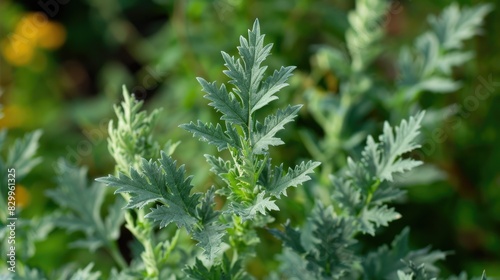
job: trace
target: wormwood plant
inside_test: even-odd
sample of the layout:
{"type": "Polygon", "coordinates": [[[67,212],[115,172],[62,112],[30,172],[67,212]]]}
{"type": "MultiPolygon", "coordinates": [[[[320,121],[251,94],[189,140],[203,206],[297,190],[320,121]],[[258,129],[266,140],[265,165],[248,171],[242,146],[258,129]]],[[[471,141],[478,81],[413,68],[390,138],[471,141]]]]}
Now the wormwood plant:
{"type": "MultiPolygon", "coordinates": [[[[250,257],[255,255],[255,247],[259,242],[259,238],[255,231],[255,227],[263,227],[273,221],[268,212],[280,210],[274,201],[287,193],[287,188],[299,185],[308,180],[308,176],[319,163],[311,161],[303,162],[287,170],[282,163],[277,166],[273,164],[269,155],[269,147],[284,144],[276,135],[284,126],[295,118],[301,106],[287,106],[259,121],[257,111],[272,101],[278,98],[275,94],[284,86],[294,67],[282,67],[269,76],[265,77],[266,66],[260,66],[270,52],[272,44],[264,45],[264,35],[261,35],[258,20],[246,38],[241,37],[238,49],[240,58],[232,57],[226,53],[222,53],[227,69],[224,73],[230,78],[231,91],[223,83],[220,87],[201,78],[198,79],[212,107],[221,113],[222,125],[199,122],[181,125],[195,136],[217,147],[218,151],[228,150],[229,160],[213,155],[205,155],[211,169],[222,181],[222,185],[210,188],[205,194],[192,192],[191,177],[187,176],[183,165],[179,167],[174,159],[163,151],[159,159],[153,160],[142,159],[139,167],[131,166],[128,172],[119,171],[117,176],[108,176],[97,180],[117,188],[116,193],[125,193],[130,195],[127,205],[127,209],[147,209],[146,221],[153,222],[161,228],[173,223],[187,231],[203,251],[203,255],[196,258],[194,264],[186,267],[185,273],[195,279],[218,279],[222,277],[233,279],[248,278],[242,267],[242,263],[250,257]],[[225,198],[225,203],[221,209],[215,210],[214,205],[215,194],[225,198]]],[[[158,277],[156,273],[147,270],[147,276],[158,277]]],[[[110,151],[117,150],[110,141],[110,151]]],[[[135,143],[122,136],[131,145],[135,143]]]]}
{"type": "MultiPolygon", "coordinates": [[[[32,169],[43,160],[35,155],[39,146],[38,142],[42,134],[42,130],[36,130],[25,135],[24,137],[15,139],[11,145],[8,145],[7,134],[7,129],[0,130],[0,151],[2,151],[0,158],[0,233],[2,269],[6,266],[11,268],[14,263],[16,271],[30,273],[30,269],[26,266],[26,262],[35,254],[35,242],[44,240],[53,227],[50,215],[28,219],[21,217],[23,207],[22,202],[17,194],[22,182],[32,169]],[[13,263],[9,263],[12,252],[11,247],[15,246],[16,261],[13,263]],[[8,227],[13,221],[16,228],[8,227]],[[11,235],[14,229],[15,236],[11,235]],[[8,151],[5,156],[5,150],[8,151]]],[[[0,118],[4,118],[1,103],[0,106],[0,118]]],[[[3,270],[0,274],[0,279],[3,279],[4,275],[3,270]]]]}
{"type": "MultiPolygon", "coordinates": [[[[368,137],[360,156],[349,157],[345,168],[328,176],[329,182],[319,181],[328,192],[328,197],[314,197],[314,207],[303,206],[308,212],[306,222],[289,220],[282,226],[275,226],[272,213],[281,210],[277,201],[285,198],[288,189],[309,181],[320,161],[303,161],[294,166],[273,163],[269,151],[271,147],[285,144],[276,134],[296,118],[302,105],[289,105],[266,116],[261,116],[264,107],[278,98],[277,93],[286,85],[294,67],[282,67],[268,76],[262,64],[271,51],[272,44],[265,45],[257,19],[246,38],[240,37],[239,59],[222,52],[229,83],[220,85],[197,78],[211,106],[222,115],[216,124],[198,121],[180,125],[195,137],[217,147],[218,154],[204,156],[218,180],[205,192],[196,192],[185,166],[179,164],[172,156],[178,144],[169,142],[161,148],[152,136],[154,124],[159,115],[157,109],[150,114],[141,110],[143,103],[135,100],[124,88],[122,105],[114,107],[118,121],[109,123],[109,150],[116,162],[115,173],[89,183],[85,169],[59,160],[57,168],[57,187],[47,192],[61,210],[47,219],[56,226],[81,233],[72,246],[105,251],[114,263],[107,279],[253,279],[255,275],[247,265],[254,257],[263,257],[256,252],[263,238],[258,229],[268,230],[283,246],[282,252],[275,257],[280,265],[267,278],[274,279],[437,279],[439,271],[435,263],[445,258],[447,253],[426,248],[411,251],[409,244],[409,228],[404,229],[390,245],[384,245],[373,251],[367,250],[359,240],[360,235],[376,235],[378,231],[402,216],[389,204],[403,197],[405,191],[392,183],[396,174],[408,172],[422,164],[407,155],[419,147],[418,138],[424,114],[420,112],[392,127],[387,121],[379,138],[368,137]],[[122,224],[134,237],[130,255],[124,255],[117,247],[122,224]],[[104,185],[112,187],[116,195],[109,208],[103,210],[107,189],[104,185]]],[[[17,276],[6,274],[5,279],[101,279],[102,273],[93,271],[94,264],[90,263],[75,272],[71,265],[66,265],[48,276],[38,270],[25,266],[17,276]]],[[[22,141],[17,141],[6,162],[25,173],[38,162],[33,157],[39,132],[35,132],[22,141]]],[[[352,68],[362,71],[363,57],[353,60],[352,68]]],[[[466,273],[447,279],[468,279],[466,273]]],[[[1,133],[0,145],[6,136],[1,133]]]]}
{"type": "MultiPolygon", "coordinates": [[[[472,7],[460,7],[456,4],[452,4],[439,15],[427,18],[431,29],[417,37],[412,45],[403,47],[396,51],[395,63],[396,76],[388,80],[382,78],[373,71],[375,60],[383,54],[388,58],[390,50],[382,44],[386,27],[403,8],[399,5],[391,5],[385,0],[358,0],[355,9],[348,14],[349,27],[346,32],[345,41],[338,46],[323,46],[312,58],[313,69],[308,79],[318,86],[306,88],[308,95],[308,109],[325,134],[320,138],[310,131],[305,129],[301,131],[302,138],[313,158],[322,162],[322,178],[326,181],[329,174],[336,168],[345,166],[345,155],[354,152],[359,145],[375,125],[367,116],[371,114],[384,114],[392,121],[398,121],[410,114],[413,114],[423,109],[418,99],[425,93],[449,94],[459,89],[462,83],[453,79],[453,68],[462,65],[474,56],[474,52],[465,50],[464,42],[482,32],[480,27],[484,18],[493,8],[491,4],[483,4],[472,7]]],[[[427,112],[424,122],[428,126],[437,124],[454,112],[453,108],[426,108],[427,112]]]]}
{"type": "Polygon", "coordinates": [[[360,234],[375,235],[377,228],[388,225],[392,221],[402,216],[387,204],[403,196],[404,191],[391,184],[394,174],[408,172],[422,162],[401,156],[417,148],[417,138],[424,113],[420,113],[406,121],[404,119],[399,126],[392,128],[386,121],[383,133],[376,142],[370,135],[359,160],[348,159],[346,169],[331,177],[331,197],[330,206],[325,206],[318,200],[304,227],[299,230],[286,223],[283,232],[272,230],[273,234],[281,240],[286,248],[280,257],[282,274],[288,277],[297,277],[301,279],[357,279],[361,277],[365,279],[417,279],[431,279],[437,275],[438,270],[433,263],[446,257],[444,252],[432,251],[428,248],[412,251],[408,248],[408,229],[406,228],[391,244],[391,249],[384,245],[379,250],[362,255],[357,246],[356,236],[360,234]]]}
{"type": "Polygon", "coordinates": [[[36,156],[38,145],[38,141],[43,133],[39,130],[26,134],[23,138],[16,139],[11,146],[7,146],[7,130],[3,128],[0,132],[0,148],[3,152],[8,147],[8,154],[4,157],[0,155],[0,167],[2,171],[0,174],[1,183],[0,184],[0,226],[0,232],[2,261],[4,261],[10,247],[15,245],[17,256],[19,269],[23,271],[25,262],[35,254],[35,242],[41,240],[45,239],[47,234],[53,226],[49,218],[41,218],[37,217],[28,220],[21,217],[22,207],[19,197],[16,198],[17,189],[31,170],[41,162],[41,158],[36,156]],[[16,244],[8,238],[10,234],[7,225],[12,221],[7,218],[16,218],[16,244]]]}

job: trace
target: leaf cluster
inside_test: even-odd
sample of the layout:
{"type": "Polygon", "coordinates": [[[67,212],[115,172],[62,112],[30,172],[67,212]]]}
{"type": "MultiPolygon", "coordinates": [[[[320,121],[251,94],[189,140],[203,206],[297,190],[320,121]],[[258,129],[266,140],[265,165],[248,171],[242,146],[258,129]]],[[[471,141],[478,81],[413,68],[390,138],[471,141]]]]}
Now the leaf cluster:
{"type": "Polygon", "coordinates": [[[391,184],[395,174],[407,172],[422,163],[410,158],[402,158],[405,154],[419,147],[417,139],[424,112],[401,122],[399,126],[393,128],[386,122],[382,133],[376,142],[370,135],[359,160],[349,158],[346,169],[331,177],[332,182],[331,195],[332,206],[325,207],[319,201],[309,216],[308,221],[301,230],[292,228],[289,224],[285,224],[283,232],[276,230],[271,231],[288,249],[283,251],[281,272],[288,277],[300,275],[301,278],[330,279],[359,278],[361,274],[366,279],[397,279],[397,274],[401,277],[407,273],[423,271],[420,267],[426,266],[426,275],[437,275],[438,270],[433,264],[437,261],[445,258],[446,253],[426,248],[412,252],[408,245],[408,228],[393,240],[391,249],[384,245],[376,251],[364,255],[360,253],[356,237],[357,233],[375,235],[377,228],[388,225],[392,221],[401,217],[393,208],[389,208],[387,204],[404,195],[404,191],[391,184]],[[288,270],[298,259],[302,259],[301,269],[288,270]]]}
{"type": "Polygon", "coordinates": [[[154,110],[150,115],[144,111],[140,111],[143,105],[143,101],[137,101],[123,86],[123,95],[124,99],[120,106],[114,104],[114,110],[117,117],[116,127],[112,119],[109,123],[108,131],[109,133],[108,148],[110,153],[116,162],[117,170],[123,172],[128,172],[130,164],[140,162],[141,157],[150,158],[157,156],[159,149],[159,144],[153,140],[152,132],[160,111],[159,109],[154,110]]]}
{"type": "Polygon", "coordinates": [[[415,100],[420,92],[427,91],[441,93],[448,93],[453,92],[461,87],[461,83],[453,80],[451,75],[453,68],[463,64],[469,60],[475,55],[472,52],[463,50],[465,41],[480,33],[480,27],[484,18],[494,7],[490,4],[484,4],[466,8],[460,8],[456,3],[449,6],[438,16],[429,16],[428,21],[431,26],[431,30],[424,33],[416,39],[413,48],[403,48],[400,53],[398,62],[399,74],[399,82],[398,86],[400,90],[398,98],[404,97],[404,100],[415,100]]]}
{"type": "Polygon", "coordinates": [[[105,219],[103,219],[103,201],[105,197],[106,190],[102,184],[95,182],[89,183],[87,179],[87,169],[83,167],[76,167],[63,160],[59,160],[57,167],[57,187],[46,192],[47,195],[65,212],[54,218],[55,225],[71,232],[80,232],[85,234],[85,238],[77,239],[69,245],[81,248],[87,248],[92,252],[101,247],[112,247],[119,236],[120,228],[124,220],[122,209],[125,203],[119,196],[109,208],[105,219]]]}
{"type": "Polygon", "coordinates": [[[311,161],[301,163],[287,171],[283,165],[273,166],[268,152],[269,147],[283,144],[276,134],[295,118],[301,106],[288,106],[268,116],[261,123],[255,113],[270,102],[278,98],[275,94],[284,87],[294,67],[282,67],[269,76],[265,77],[266,66],[260,65],[270,53],[272,44],[264,45],[258,20],[248,34],[248,39],[241,37],[238,49],[240,55],[238,59],[222,53],[227,69],[224,73],[230,78],[230,82],[234,87],[229,91],[224,83],[220,87],[201,78],[197,79],[206,93],[205,97],[211,101],[210,105],[222,114],[223,125],[201,122],[185,124],[181,126],[200,139],[216,146],[219,151],[229,150],[230,160],[211,155],[205,155],[211,169],[221,180],[223,184],[218,188],[212,187],[204,195],[200,193],[192,193],[191,176],[186,176],[184,166],[177,167],[177,162],[164,152],[157,161],[142,159],[138,168],[133,166],[126,172],[119,172],[118,176],[109,176],[97,180],[111,186],[117,187],[116,193],[126,193],[131,195],[126,208],[149,209],[145,217],[159,224],[161,228],[173,223],[187,231],[203,250],[207,260],[217,262],[212,268],[201,269],[199,262],[186,270],[188,274],[196,275],[202,271],[208,275],[214,273],[220,276],[219,268],[228,273],[224,268],[227,264],[221,256],[225,249],[224,243],[228,242],[241,255],[252,254],[253,246],[258,240],[253,230],[254,226],[263,226],[271,221],[268,212],[279,210],[275,202],[289,187],[299,185],[310,179],[309,175],[320,163],[311,161]],[[216,192],[227,197],[226,206],[221,210],[214,210],[214,200],[216,192]]]}

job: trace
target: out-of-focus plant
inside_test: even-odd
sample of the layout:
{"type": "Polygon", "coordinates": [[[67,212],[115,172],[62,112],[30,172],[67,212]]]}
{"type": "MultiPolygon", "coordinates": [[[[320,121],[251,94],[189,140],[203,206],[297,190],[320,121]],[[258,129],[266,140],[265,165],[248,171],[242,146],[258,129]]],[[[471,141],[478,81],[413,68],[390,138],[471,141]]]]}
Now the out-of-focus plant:
{"type": "MultiPolygon", "coordinates": [[[[454,4],[445,9],[441,15],[428,17],[432,28],[417,38],[413,46],[402,48],[397,61],[397,77],[395,81],[381,79],[373,70],[374,61],[385,51],[382,40],[386,26],[394,15],[402,11],[401,5],[390,5],[385,1],[362,1],[356,1],[356,9],[350,13],[348,17],[350,26],[346,33],[345,44],[340,47],[322,47],[312,58],[313,70],[308,78],[317,85],[312,88],[307,88],[308,108],[314,118],[321,128],[324,136],[319,137],[309,130],[303,130],[302,135],[307,148],[313,157],[324,162],[322,179],[325,180],[332,170],[344,166],[343,155],[354,152],[360,143],[373,128],[375,124],[369,116],[375,114],[382,114],[394,121],[398,121],[408,114],[422,109],[418,98],[425,92],[442,93],[452,93],[460,87],[461,82],[452,80],[452,68],[461,65],[473,57],[473,52],[464,50],[464,41],[478,34],[483,19],[492,9],[492,5],[484,4],[469,8],[460,8],[454,4]]],[[[442,108],[427,108],[428,116],[424,123],[435,124],[447,117],[442,108]]]]}
{"type": "MultiPolygon", "coordinates": [[[[455,142],[463,143],[463,124],[472,114],[464,107],[471,108],[470,103],[478,108],[477,98],[466,104],[482,85],[489,89],[485,96],[494,96],[495,87],[490,73],[487,82],[484,77],[477,77],[480,84],[475,87],[468,83],[473,74],[464,75],[474,65],[465,63],[476,56],[470,49],[468,40],[481,33],[481,26],[485,17],[494,7],[490,4],[482,4],[472,7],[460,7],[456,4],[449,5],[441,14],[427,18],[431,28],[418,37],[410,47],[389,47],[391,40],[383,35],[389,27],[400,23],[407,7],[396,1],[390,5],[383,1],[356,1],[356,8],[348,16],[349,28],[345,36],[345,42],[335,46],[321,47],[311,60],[312,69],[310,74],[299,75],[298,81],[304,86],[308,109],[318,126],[301,130],[302,139],[313,158],[323,162],[319,185],[326,186],[331,171],[344,169],[346,156],[359,153],[361,140],[369,133],[375,131],[377,122],[382,118],[396,122],[409,115],[426,108],[427,113],[423,121],[423,131],[425,135],[424,149],[413,153],[428,163],[397,177],[397,184],[425,186],[425,191],[418,188],[410,188],[410,195],[418,194],[419,204],[446,198],[453,206],[457,198],[474,197],[474,206],[484,205],[485,197],[499,197],[490,189],[495,179],[490,179],[489,183],[474,182],[467,178],[474,173],[465,171],[464,164],[474,169],[463,157],[456,154],[452,147],[455,142]],[[428,192],[435,190],[433,183],[441,187],[447,184],[448,190],[440,195],[428,192]],[[448,151],[447,158],[443,158],[442,150],[448,151]],[[454,101],[453,105],[445,107],[436,104],[449,104],[454,101]],[[462,90],[466,95],[460,93],[461,85],[467,85],[462,90]],[[484,195],[487,188],[490,195],[484,195]]],[[[439,238],[458,232],[452,242],[443,241],[452,248],[456,247],[458,238],[462,244],[473,243],[464,239],[466,234],[478,237],[482,245],[468,245],[478,252],[490,252],[482,260],[494,259],[498,255],[488,248],[498,248],[498,241],[494,236],[495,230],[488,226],[494,219],[492,199],[485,199],[490,201],[486,220],[491,221],[478,226],[479,215],[472,211],[472,203],[462,202],[448,211],[441,211],[442,207],[434,206],[427,213],[441,212],[440,218],[428,222],[437,226],[457,211],[462,211],[449,223],[457,225],[439,238]],[[465,224],[467,229],[458,229],[465,224]]],[[[479,270],[481,266],[472,261],[464,259],[465,251],[459,247],[460,256],[452,256],[479,270]]],[[[416,228],[416,235],[421,242],[427,242],[427,231],[416,228]]],[[[331,191],[322,187],[314,189],[325,199],[331,191]]],[[[407,214],[414,212],[409,204],[404,207],[407,214]]],[[[448,265],[458,271],[462,265],[448,265]]],[[[489,106],[483,101],[483,109],[489,106]]],[[[484,148],[488,144],[476,144],[484,148]]],[[[473,111],[479,115],[485,112],[473,111]]]]}
{"type": "Polygon", "coordinates": [[[369,135],[360,160],[349,159],[345,171],[331,177],[331,206],[326,207],[319,200],[311,213],[303,229],[297,230],[288,223],[284,225],[285,231],[272,231],[287,247],[279,258],[282,262],[280,272],[288,278],[311,279],[399,279],[404,279],[402,275],[413,275],[409,279],[430,279],[436,276],[439,270],[433,263],[444,258],[446,254],[439,251],[431,252],[428,248],[415,251],[410,250],[408,244],[408,229],[403,231],[392,244],[391,253],[385,245],[376,251],[361,256],[356,246],[358,234],[376,235],[376,229],[402,217],[393,208],[389,208],[387,204],[402,196],[405,192],[392,184],[394,174],[406,172],[423,163],[401,156],[421,146],[416,141],[424,114],[420,113],[407,121],[403,120],[399,126],[392,128],[388,123],[384,123],[384,132],[377,142],[369,135]],[[426,277],[420,278],[412,274],[411,262],[418,266],[425,265],[424,271],[428,272],[426,277]]]}
{"type": "MultiPolygon", "coordinates": [[[[44,241],[48,234],[52,229],[54,225],[52,220],[53,215],[40,216],[27,219],[21,216],[22,211],[28,202],[29,198],[24,187],[20,184],[34,167],[38,165],[43,160],[36,156],[39,145],[38,141],[43,133],[39,130],[26,134],[23,138],[16,138],[12,144],[7,146],[7,130],[3,128],[0,132],[0,148],[5,152],[5,147],[9,148],[6,156],[0,156],[0,231],[2,262],[1,267],[13,275],[11,270],[7,270],[7,267],[11,267],[21,275],[28,275],[30,270],[26,263],[36,252],[35,242],[44,241]]],[[[4,114],[0,106],[0,115],[4,114]]]]}

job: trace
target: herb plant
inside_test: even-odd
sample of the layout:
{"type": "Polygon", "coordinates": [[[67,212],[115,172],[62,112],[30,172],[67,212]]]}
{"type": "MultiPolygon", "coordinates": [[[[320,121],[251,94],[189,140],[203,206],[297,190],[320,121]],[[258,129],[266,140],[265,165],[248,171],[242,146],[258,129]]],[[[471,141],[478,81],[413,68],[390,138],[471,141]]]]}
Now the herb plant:
{"type": "MultiPolygon", "coordinates": [[[[208,189],[193,185],[188,166],[178,163],[174,155],[184,147],[177,142],[158,143],[153,136],[155,124],[161,115],[158,109],[150,113],[141,110],[144,104],[123,88],[123,102],[114,108],[117,120],[109,123],[108,149],[115,162],[114,173],[91,182],[87,177],[87,168],[75,166],[63,160],[57,162],[56,187],[46,192],[58,208],[56,213],[26,222],[27,246],[17,274],[0,274],[3,279],[118,279],[398,279],[440,279],[437,263],[450,253],[428,248],[412,250],[409,241],[410,228],[406,228],[389,244],[374,250],[366,247],[361,238],[375,236],[394,220],[403,218],[391,203],[403,200],[406,192],[396,181],[396,177],[406,174],[424,163],[411,157],[418,147],[425,114],[416,101],[422,91],[450,92],[458,85],[449,77],[450,68],[470,58],[470,54],[460,50],[461,42],[475,34],[482,18],[491,8],[487,5],[464,10],[452,5],[439,17],[430,19],[434,29],[418,38],[414,52],[403,49],[400,57],[401,79],[394,87],[396,94],[388,99],[387,108],[406,99],[405,109],[390,115],[379,137],[369,136],[375,125],[347,131],[353,118],[361,122],[373,106],[373,102],[364,103],[364,97],[382,87],[367,71],[381,51],[382,26],[372,24],[380,21],[389,6],[385,1],[361,0],[349,17],[350,29],[345,33],[349,60],[334,49],[324,49],[314,57],[335,69],[343,81],[337,96],[325,96],[311,89],[308,108],[325,133],[320,142],[311,131],[302,130],[302,138],[315,160],[277,163],[270,157],[274,146],[286,145],[278,134],[297,118],[302,105],[290,105],[274,110],[279,91],[286,87],[295,67],[282,67],[269,74],[264,63],[274,45],[265,43],[257,19],[246,37],[239,37],[238,58],[222,52],[228,83],[211,82],[197,78],[206,99],[220,117],[215,123],[196,120],[179,126],[200,140],[214,146],[218,152],[203,155],[214,177],[208,189]],[[85,264],[79,269],[69,264],[47,275],[25,264],[33,252],[33,242],[45,238],[54,226],[75,234],[76,241],[70,246],[104,252],[112,258],[113,268],[106,272],[94,271],[94,263],[85,264]],[[321,192],[308,191],[312,204],[301,200],[296,203],[307,218],[295,220],[291,213],[287,195],[301,185],[321,192]],[[279,253],[264,256],[258,251],[267,237],[283,245],[279,253]],[[250,267],[254,258],[261,258],[274,263],[267,266],[266,276],[256,275],[250,267]],[[132,240],[128,249],[119,248],[124,231],[129,231],[132,240]],[[360,152],[354,147],[366,138],[366,143],[360,152]],[[402,119],[397,126],[390,125],[394,119],[402,119]],[[343,158],[341,150],[351,155],[343,158]],[[403,116],[409,110],[413,116],[403,116]],[[321,174],[314,174],[321,167],[321,174]]],[[[40,132],[36,131],[15,143],[6,160],[0,159],[0,167],[13,166],[18,170],[18,179],[24,177],[40,160],[34,156],[40,132]]],[[[447,279],[468,279],[466,273],[447,279]]],[[[7,216],[1,211],[0,221],[5,224],[7,216]]],[[[5,131],[0,136],[0,147],[5,139],[5,131]]],[[[0,205],[4,210],[3,188],[0,205]]],[[[3,226],[0,236],[7,234],[3,226]]]]}
{"type": "MultiPolygon", "coordinates": [[[[431,28],[416,38],[412,46],[405,46],[395,51],[394,64],[385,66],[394,68],[396,74],[386,79],[375,73],[376,62],[390,64],[388,52],[394,51],[382,44],[386,27],[401,11],[402,7],[383,0],[356,0],[356,8],[348,14],[349,27],[345,36],[345,43],[340,43],[336,46],[322,46],[312,59],[312,72],[304,79],[307,84],[314,83],[313,87],[306,87],[309,111],[322,130],[323,135],[319,137],[313,131],[302,129],[301,135],[306,146],[313,158],[322,162],[322,178],[325,182],[333,169],[344,167],[346,156],[358,150],[361,142],[377,126],[368,115],[382,114],[394,123],[423,109],[419,99],[425,93],[451,94],[462,86],[461,82],[453,80],[453,68],[462,65],[474,56],[473,52],[464,50],[464,42],[481,32],[480,27],[484,18],[493,8],[491,4],[483,4],[472,7],[460,7],[456,4],[449,5],[440,15],[427,18],[431,28]]],[[[451,108],[424,108],[427,112],[424,126],[431,128],[456,111],[451,108]]]]}
{"type": "Polygon", "coordinates": [[[208,261],[212,263],[208,268],[198,259],[195,264],[186,269],[187,274],[200,279],[211,279],[223,273],[245,274],[237,269],[234,273],[232,266],[239,264],[247,258],[255,254],[255,247],[259,240],[254,227],[263,227],[273,221],[268,212],[279,209],[275,202],[289,187],[299,185],[308,180],[308,176],[319,163],[311,161],[301,163],[287,170],[283,165],[274,166],[269,155],[269,146],[284,144],[276,135],[285,125],[293,120],[301,106],[288,106],[267,117],[262,121],[257,120],[256,112],[273,100],[277,99],[276,93],[284,86],[294,67],[282,67],[266,78],[264,76],[267,67],[260,65],[270,53],[272,44],[264,45],[264,35],[261,35],[258,21],[256,21],[247,39],[242,37],[238,48],[240,60],[222,53],[227,69],[224,73],[230,78],[234,88],[230,92],[225,85],[218,86],[199,77],[200,83],[207,94],[205,97],[211,101],[210,105],[222,114],[223,125],[200,122],[186,124],[181,126],[200,139],[216,146],[219,151],[229,150],[230,160],[210,155],[204,155],[215,173],[223,183],[219,188],[212,187],[204,194],[192,193],[191,177],[185,175],[185,166],[178,167],[176,161],[162,151],[161,156],[157,161],[143,159],[139,168],[131,167],[128,175],[122,172],[117,175],[97,180],[118,188],[115,193],[127,193],[131,196],[126,208],[141,209],[148,206],[149,212],[144,216],[151,221],[158,223],[161,229],[171,223],[184,228],[198,243],[208,261]],[[216,193],[226,198],[225,205],[221,210],[214,210],[214,197],[216,193]],[[224,254],[226,250],[224,244],[228,244],[233,259],[229,271],[224,254]]]}

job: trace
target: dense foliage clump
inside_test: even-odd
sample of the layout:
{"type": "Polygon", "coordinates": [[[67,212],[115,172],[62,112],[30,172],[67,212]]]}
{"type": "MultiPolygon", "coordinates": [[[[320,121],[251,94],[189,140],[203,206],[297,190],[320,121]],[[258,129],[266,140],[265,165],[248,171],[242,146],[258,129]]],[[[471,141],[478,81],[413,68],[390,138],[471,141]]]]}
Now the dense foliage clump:
{"type": "MultiPolygon", "coordinates": [[[[405,200],[407,192],[405,185],[411,176],[437,174],[420,170],[425,162],[414,156],[421,146],[423,130],[439,119],[436,108],[427,108],[417,101],[426,92],[451,93],[463,84],[453,79],[452,68],[462,64],[473,56],[465,50],[463,42],[477,34],[483,18],[492,8],[488,5],[462,9],[452,4],[440,16],[428,18],[432,29],[417,38],[414,45],[401,50],[397,64],[399,80],[384,84],[371,74],[371,66],[382,51],[383,26],[379,24],[390,6],[384,1],[360,1],[349,15],[344,55],[338,48],[321,47],[314,56],[312,75],[296,77],[298,82],[309,83],[304,99],[305,106],[318,126],[302,129],[295,133],[294,121],[301,116],[303,105],[291,105],[283,96],[295,70],[294,66],[281,67],[271,72],[264,63],[271,53],[274,44],[265,44],[259,21],[255,21],[246,38],[241,35],[236,57],[222,51],[227,83],[210,82],[199,76],[197,80],[218,119],[210,121],[200,119],[181,124],[180,128],[213,147],[193,161],[205,160],[211,174],[197,181],[190,162],[182,162],[183,143],[172,138],[163,144],[154,134],[155,125],[162,117],[158,108],[149,114],[142,109],[143,101],[139,101],[123,87],[123,102],[113,107],[117,119],[109,122],[107,143],[109,153],[114,160],[114,174],[89,180],[88,169],[62,159],[54,165],[56,172],[55,187],[45,192],[57,210],[29,220],[18,219],[18,265],[16,273],[1,273],[3,279],[179,279],[442,279],[439,263],[451,253],[429,248],[413,249],[410,243],[410,228],[406,227],[388,244],[374,246],[365,241],[382,233],[394,220],[405,219],[394,204],[405,200]],[[35,242],[45,240],[55,228],[76,236],[69,246],[108,254],[112,263],[106,272],[95,269],[95,263],[65,264],[55,271],[47,272],[30,265],[29,259],[35,254],[35,242]],[[311,158],[275,156],[275,151],[298,139],[311,158]],[[335,72],[340,85],[333,94],[321,83],[310,83],[316,73],[335,72]],[[385,106],[389,113],[382,126],[368,116],[375,105],[385,106]],[[125,234],[130,241],[126,249],[121,246],[125,234]],[[261,273],[253,271],[259,264],[261,273]]],[[[36,153],[41,132],[37,130],[14,142],[6,159],[0,158],[0,168],[15,168],[18,180],[22,180],[41,160],[36,153]]],[[[0,206],[7,210],[8,201],[3,196],[8,187],[2,184],[0,206]]],[[[0,147],[6,142],[6,130],[0,132],[0,147]]],[[[469,279],[464,273],[444,279],[469,279]]],[[[9,217],[1,210],[0,219],[4,225],[9,217]]],[[[8,230],[3,226],[0,236],[8,237],[8,230]]],[[[3,256],[7,254],[8,246],[2,246],[3,256]]]]}

